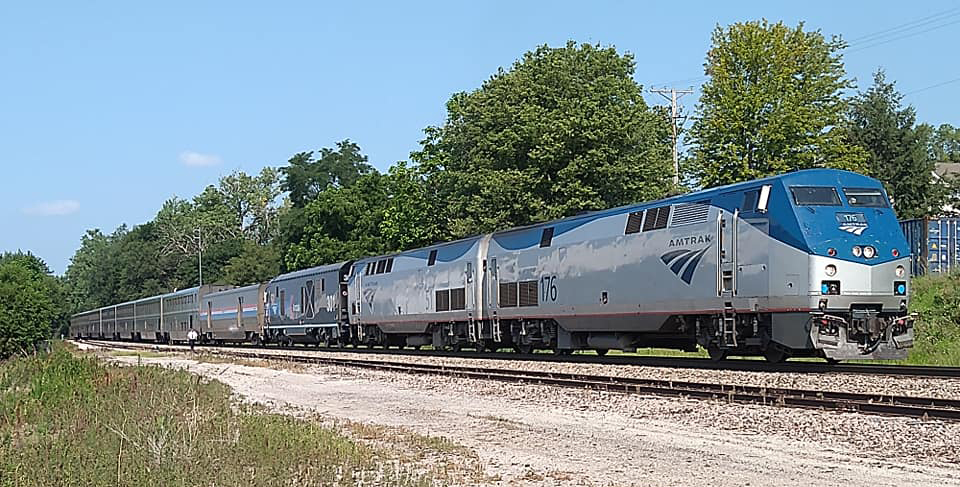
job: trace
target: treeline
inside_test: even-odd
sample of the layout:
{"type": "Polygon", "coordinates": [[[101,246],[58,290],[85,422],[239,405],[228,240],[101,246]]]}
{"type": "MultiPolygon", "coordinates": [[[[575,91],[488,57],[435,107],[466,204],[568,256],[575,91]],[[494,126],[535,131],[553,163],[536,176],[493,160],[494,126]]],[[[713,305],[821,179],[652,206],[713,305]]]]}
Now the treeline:
{"type": "Polygon", "coordinates": [[[14,253],[3,253],[0,257],[0,359],[14,354],[33,352],[38,343],[51,336],[63,332],[61,328],[67,321],[73,310],[71,301],[64,299],[66,293],[64,281],[53,275],[42,259],[31,254],[18,251],[14,253]]]}
{"type": "Polygon", "coordinates": [[[163,204],[153,221],[107,234],[92,229],[85,236],[64,277],[73,310],[88,309],[198,284],[198,252],[203,254],[203,282],[252,283],[284,272],[363,256],[406,249],[470,235],[665,196],[679,192],[814,167],[846,168],[874,176],[886,183],[900,218],[934,215],[957,194],[953,177],[935,174],[939,163],[960,162],[960,130],[948,125],[935,127],[917,122],[915,112],[879,70],[869,88],[855,93],[842,63],[844,40],[797,27],[757,20],[717,28],[704,66],[706,77],[693,125],[684,136],[681,185],[674,185],[669,112],[645,102],[637,78],[657,77],[655,72],[637,72],[634,56],[608,47],[570,42],[560,47],[541,46],[489,77],[477,90],[454,94],[446,104],[447,116],[443,125],[427,127],[419,150],[380,174],[355,142],[345,140],[327,148],[295,154],[280,168],[269,167],[254,176],[235,171],[190,200],[174,198],[163,204]]]}

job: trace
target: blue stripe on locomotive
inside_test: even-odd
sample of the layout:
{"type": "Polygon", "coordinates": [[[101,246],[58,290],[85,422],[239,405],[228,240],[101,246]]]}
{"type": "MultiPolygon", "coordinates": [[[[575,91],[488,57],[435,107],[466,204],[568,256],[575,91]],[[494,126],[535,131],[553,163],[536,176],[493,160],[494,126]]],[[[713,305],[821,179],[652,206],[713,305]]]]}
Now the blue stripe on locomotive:
{"type": "Polygon", "coordinates": [[[539,246],[543,228],[554,227],[554,239],[597,219],[672,204],[705,202],[733,213],[742,205],[744,192],[769,184],[772,188],[767,213],[744,213],[743,218],[766,216],[769,223],[769,234],[773,238],[808,253],[827,256],[829,248],[835,248],[839,259],[875,265],[895,260],[892,252],[895,248],[905,256],[909,249],[892,208],[850,207],[844,196],[843,188],[884,189],[879,181],[853,172],[831,169],[810,169],[691,193],[671,198],[599,211],[569,218],[495,233],[492,238],[503,248],[510,250],[520,250],[539,246]],[[795,206],[789,190],[790,186],[833,186],[841,197],[841,206],[795,206]],[[864,215],[869,231],[859,236],[839,229],[837,212],[859,213],[864,215]],[[851,250],[854,245],[873,245],[879,253],[872,259],[852,256],[851,250]]]}
{"type": "MultiPolygon", "coordinates": [[[[382,259],[392,257],[401,257],[417,259],[427,262],[431,251],[437,250],[436,262],[447,263],[457,261],[467,254],[481,237],[477,236],[473,236],[460,240],[402,252],[395,254],[388,254],[360,259],[353,263],[361,273],[368,262],[375,262],[382,259]]],[[[396,270],[401,263],[397,261],[394,266],[396,270]]]]}

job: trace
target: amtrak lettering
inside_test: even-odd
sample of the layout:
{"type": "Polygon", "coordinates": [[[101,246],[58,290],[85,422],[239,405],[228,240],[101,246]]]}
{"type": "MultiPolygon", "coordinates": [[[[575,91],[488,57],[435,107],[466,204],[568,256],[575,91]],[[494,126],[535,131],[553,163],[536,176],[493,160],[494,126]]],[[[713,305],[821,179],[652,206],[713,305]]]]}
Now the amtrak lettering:
{"type": "Polygon", "coordinates": [[[669,242],[668,247],[676,247],[687,246],[697,244],[707,243],[708,244],[712,242],[712,235],[694,235],[696,236],[683,237],[672,239],[669,242]]]}

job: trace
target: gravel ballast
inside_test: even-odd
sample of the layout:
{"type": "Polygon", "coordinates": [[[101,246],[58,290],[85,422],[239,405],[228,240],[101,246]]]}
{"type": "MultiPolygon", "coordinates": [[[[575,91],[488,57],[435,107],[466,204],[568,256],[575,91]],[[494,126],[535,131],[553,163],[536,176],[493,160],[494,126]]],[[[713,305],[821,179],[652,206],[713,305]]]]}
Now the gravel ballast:
{"type": "Polygon", "coordinates": [[[270,354],[297,354],[356,359],[466,367],[482,367],[597,375],[634,378],[744,385],[774,388],[784,388],[892,395],[930,397],[949,399],[960,399],[960,378],[931,378],[923,377],[867,375],[842,373],[834,374],[738,371],[734,370],[692,369],[627,365],[588,364],[553,362],[517,361],[498,359],[481,359],[448,357],[380,354],[349,352],[333,352],[309,350],[281,350],[264,348],[254,349],[257,353],[270,354]]]}

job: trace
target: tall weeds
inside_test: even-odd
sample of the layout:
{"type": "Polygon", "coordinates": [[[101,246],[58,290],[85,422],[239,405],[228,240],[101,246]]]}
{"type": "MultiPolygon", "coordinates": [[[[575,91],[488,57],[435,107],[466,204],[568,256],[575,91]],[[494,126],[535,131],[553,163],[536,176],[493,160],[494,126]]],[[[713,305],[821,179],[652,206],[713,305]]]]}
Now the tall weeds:
{"type": "Polygon", "coordinates": [[[102,364],[93,358],[77,357],[60,348],[49,355],[13,359],[0,365],[0,486],[205,486],[418,485],[428,483],[426,479],[404,474],[372,447],[359,444],[313,421],[266,413],[232,401],[229,389],[221,383],[203,380],[186,372],[153,367],[122,367],[102,364]]]}

